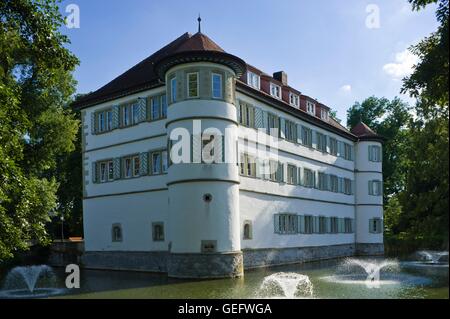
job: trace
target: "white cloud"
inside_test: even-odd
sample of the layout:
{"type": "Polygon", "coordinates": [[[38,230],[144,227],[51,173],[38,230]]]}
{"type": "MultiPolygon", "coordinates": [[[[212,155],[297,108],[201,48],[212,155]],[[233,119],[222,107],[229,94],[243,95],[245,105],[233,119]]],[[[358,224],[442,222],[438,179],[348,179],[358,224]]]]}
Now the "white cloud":
{"type": "Polygon", "coordinates": [[[383,71],[394,79],[400,79],[411,74],[413,70],[413,66],[418,63],[418,57],[410,52],[407,48],[406,50],[396,53],[395,58],[395,62],[385,64],[383,67],[383,71]]]}
{"type": "Polygon", "coordinates": [[[346,93],[350,93],[352,89],[351,85],[347,84],[345,85],[343,85],[340,89],[340,91],[346,93]]]}

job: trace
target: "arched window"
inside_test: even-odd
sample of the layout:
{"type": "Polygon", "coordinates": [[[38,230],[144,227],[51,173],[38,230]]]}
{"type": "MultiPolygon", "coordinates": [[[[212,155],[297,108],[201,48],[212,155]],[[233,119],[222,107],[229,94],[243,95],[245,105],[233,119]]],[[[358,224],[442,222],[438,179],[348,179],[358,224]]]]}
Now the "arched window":
{"type": "Polygon", "coordinates": [[[157,222],[152,224],[153,241],[164,241],[164,226],[162,222],[157,222]]]}
{"type": "Polygon", "coordinates": [[[252,239],[252,228],[251,221],[246,221],[244,222],[243,235],[243,239],[246,240],[252,239]]]}
{"type": "Polygon", "coordinates": [[[114,224],[112,227],[112,241],[115,242],[121,242],[122,240],[122,229],[120,224],[114,224]]]}

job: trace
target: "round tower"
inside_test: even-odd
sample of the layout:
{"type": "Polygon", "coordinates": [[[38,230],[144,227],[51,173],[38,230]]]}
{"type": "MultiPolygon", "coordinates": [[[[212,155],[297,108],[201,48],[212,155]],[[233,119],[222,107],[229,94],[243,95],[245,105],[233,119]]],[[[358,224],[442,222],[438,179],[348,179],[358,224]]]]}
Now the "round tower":
{"type": "Polygon", "coordinates": [[[383,186],[382,163],[382,150],[383,138],[378,135],[365,124],[361,122],[352,129],[352,133],[358,137],[358,141],[355,146],[355,181],[356,185],[355,198],[356,210],[355,208],[356,230],[356,254],[361,255],[380,255],[384,253],[383,234],[383,186]]]}
{"type": "Polygon", "coordinates": [[[155,69],[166,84],[168,108],[166,125],[170,158],[167,183],[169,198],[168,237],[170,242],[168,262],[168,276],[183,278],[205,278],[238,277],[243,275],[243,261],[240,243],[239,208],[239,174],[236,150],[238,124],[235,103],[235,80],[245,71],[245,64],[241,59],[226,53],[206,36],[199,32],[192,36],[171,55],[163,58],[155,64],[155,69]]]}

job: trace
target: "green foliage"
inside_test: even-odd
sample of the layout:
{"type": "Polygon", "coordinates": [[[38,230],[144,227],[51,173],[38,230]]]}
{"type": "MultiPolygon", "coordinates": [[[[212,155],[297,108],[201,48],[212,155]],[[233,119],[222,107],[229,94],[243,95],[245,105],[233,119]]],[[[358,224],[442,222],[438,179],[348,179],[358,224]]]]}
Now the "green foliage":
{"type": "Polygon", "coordinates": [[[64,47],[70,41],[59,32],[64,20],[58,11],[57,0],[3,0],[0,4],[0,186],[0,261],[10,258],[18,251],[27,249],[31,244],[47,244],[49,239],[45,224],[49,221],[49,213],[54,211],[58,206],[57,193],[59,184],[54,177],[58,157],[75,149],[74,140],[80,123],[66,107],[71,100],[75,87],[72,73],[79,60],[64,47]]]}
{"type": "Polygon", "coordinates": [[[350,129],[357,125],[361,120],[380,135],[387,139],[383,146],[383,161],[384,201],[386,205],[389,195],[399,192],[403,187],[405,180],[405,167],[402,165],[404,156],[405,140],[407,133],[406,127],[411,118],[410,107],[398,98],[395,98],[391,101],[385,98],[378,98],[373,96],[366,99],[361,103],[357,102],[347,110],[347,124],[350,129]]]}

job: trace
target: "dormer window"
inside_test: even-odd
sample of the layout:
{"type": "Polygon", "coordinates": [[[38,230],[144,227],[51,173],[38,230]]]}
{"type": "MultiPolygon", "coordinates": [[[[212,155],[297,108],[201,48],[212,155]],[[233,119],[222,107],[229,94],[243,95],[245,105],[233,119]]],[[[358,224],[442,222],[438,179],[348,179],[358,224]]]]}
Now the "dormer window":
{"type": "Polygon", "coordinates": [[[327,109],[322,108],[321,111],[321,119],[325,121],[328,121],[329,117],[329,113],[327,109]]]}
{"type": "Polygon", "coordinates": [[[274,97],[281,99],[281,87],[273,83],[270,83],[270,94],[274,97]]]}
{"type": "Polygon", "coordinates": [[[314,115],[315,115],[315,104],[309,101],[307,101],[306,104],[306,108],[308,113],[314,115]]]}
{"type": "Polygon", "coordinates": [[[289,94],[289,99],[290,105],[294,106],[295,108],[299,108],[299,97],[298,95],[291,92],[289,94]]]}
{"type": "Polygon", "coordinates": [[[247,84],[252,87],[258,89],[260,89],[260,79],[259,75],[256,74],[250,71],[248,71],[247,74],[247,84]]]}

